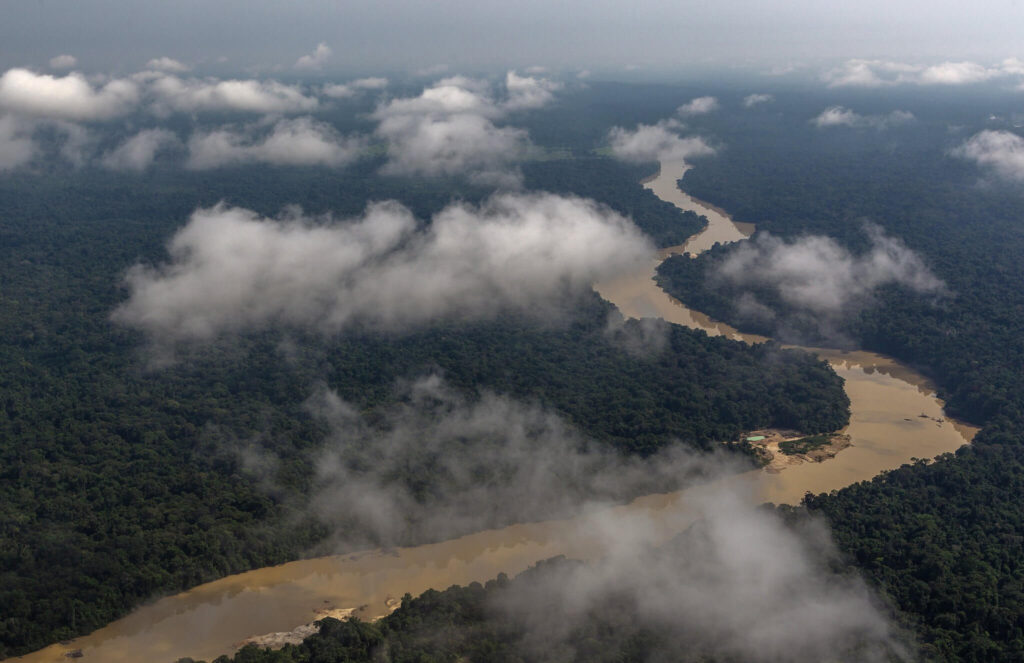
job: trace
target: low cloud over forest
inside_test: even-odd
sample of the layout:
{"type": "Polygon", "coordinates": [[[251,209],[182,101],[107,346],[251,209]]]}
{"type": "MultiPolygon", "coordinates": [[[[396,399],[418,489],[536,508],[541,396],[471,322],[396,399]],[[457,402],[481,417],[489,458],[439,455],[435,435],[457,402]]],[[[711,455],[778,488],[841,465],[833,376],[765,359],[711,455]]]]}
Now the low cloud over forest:
{"type": "Polygon", "coordinates": [[[293,325],[334,333],[356,324],[383,329],[399,329],[438,320],[487,317],[507,308],[550,316],[567,297],[589,290],[592,283],[636,268],[650,258],[652,246],[631,222],[614,211],[583,199],[545,194],[506,194],[495,196],[480,206],[449,204],[425,227],[399,202],[372,203],[361,218],[348,220],[314,219],[295,214],[269,220],[247,210],[225,206],[197,210],[169,244],[170,262],[157,266],[135,265],[126,276],[130,298],[114,312],[115,321],[144,331],[157,345],[199,340],[276,325],[293,325]]]}

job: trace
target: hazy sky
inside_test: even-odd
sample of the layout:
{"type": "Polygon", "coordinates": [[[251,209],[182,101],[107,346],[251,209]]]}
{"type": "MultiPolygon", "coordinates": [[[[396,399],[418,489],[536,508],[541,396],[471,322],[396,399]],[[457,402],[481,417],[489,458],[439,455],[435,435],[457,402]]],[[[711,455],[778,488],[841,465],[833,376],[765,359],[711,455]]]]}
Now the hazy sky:
{"type": "Polygon", "coordinates": [[[134,71],[151,58],[166,56],[219,69],[290,67],[302,56],[313,52],[319,42],[328,44],[332,52],[322,64],[323,72],[412,71],[441,63],[460,70],[537,66],[618,70],[631,64],[659,72],[718,63],[760,65],[821,58],[899,58],[907,60],[997,60],[1018,55],[1020,25],[1024,25],[1024,3],[1020,0],[863,0],[855,4],[814,0],[699,2],[691,0],[521,0],[514,2],[481,2],[477,0],[306,0],[300,3],[253,0],[142,2],[135,0],[8,0],[3,2],[0,26],[0,66],[44,66],[53,56],[70,53],[84,70],[134,71]]]}

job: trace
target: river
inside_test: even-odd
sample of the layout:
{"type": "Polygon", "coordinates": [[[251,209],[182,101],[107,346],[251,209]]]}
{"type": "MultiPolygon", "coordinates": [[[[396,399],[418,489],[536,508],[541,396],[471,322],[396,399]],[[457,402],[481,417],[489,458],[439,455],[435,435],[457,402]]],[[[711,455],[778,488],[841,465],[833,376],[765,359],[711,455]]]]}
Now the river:
{"type": "MultiPolygon", "coordinates": [[[[66,654],[79,649],[85,663],[170,663],[184,656],[208,660],[232,651],[249,636],[290,630],[316,619],[322,610],[353,607],[358,616],[369,619],[389,613],[404,593],[418,594],[428,589],[488,580],[501,572],[514,576],[538,560],[561,554],[582,559],[599,557],[605,543],[596,536],[595,520],[626,516],[641,520],[663,541],[693,521],[686,503],[714,486],[708,485],[670,494],[646,496],[622,506],[593,511],[569,520],[515,525],[477,533],[449,541],[386,552],[377,551],[304,560],[227,577],[154,602],[89,635],[10,660],[31,663],[67,662],[66,654]]],[[[917,459],[953,451],[973,438],[976,428],[946,418],[932,385],[922,376],[893,359],[870,353],[807,348],[829,362],[844,381],[851,403],[851,420],[845,431],[853,445],[826,462],[792,465],[777,473],[753,471],[724,480],[741,484],[752,500],[796,504],[807,491],[818,493],[841,488],[917,459]]],[[[719,242],[739,242],[753,234],[752,225],[735,223],[724,212],[693,199],[676,187],[687,167],[686,163],[662,163],[660,173],[643,184],[662,199],[707,217],[710,225],[683,245],[660,252],[643,270],[594,287],[628,317],[661,317],[667,321],[753,343],[766,341],[764,337],[746,335],[688,308],[662,291],[653,280],[655,268],[667,254],[687,251],[696,254],[719,242]]]]}

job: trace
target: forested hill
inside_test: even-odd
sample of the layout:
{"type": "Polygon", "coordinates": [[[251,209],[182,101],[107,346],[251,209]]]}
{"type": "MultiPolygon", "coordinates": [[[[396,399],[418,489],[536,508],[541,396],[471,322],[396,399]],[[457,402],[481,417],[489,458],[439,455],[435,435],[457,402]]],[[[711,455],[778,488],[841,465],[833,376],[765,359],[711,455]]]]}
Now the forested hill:
{"type": "MultiPolygon", "coordinates": [[[[550,327],[510,318],[467,326],[447,324],[397,336],[351,335],[327,339],[266,333],[195,351],[175,367],[145,371],[144,339],[112,324],[109,315],[126,294],[119,285],[125,269],[139,260],[154,264],[166,258],[164,243],[196,207],[223,200],[275,215],[284,202],[300,201],[312,213],[358,214],[369,200],[398,197],[424,219],[455,197],[483,196],[459,182],[392,181],[375,175],[379,163],[366,163],[339,182],[333,169],[240,168],[202,174],[162,170],[118,177],[88,169],[52,176],[15,172],[0,178],[0,649],[0,656],[23,652],[100,627],[145,600],[243,570],[294,559],[334,532],[288,511],[311,479],[311,454],[327,432],[303,405],[318,384],[325,384],[367,413],[395,399],[395,382],[437,373],[470,399],[485,389],[550,409],[595,441],[626,454],[647,454],[676,440],[700,448],[745,429],[777,424],[812,431],[835,429],[847,420],[847,401],[836,374],[806,354],[784,353],[765,363],[766,349],[751,349],[681,329],[666,330],[664,352],[637,352],[607,332],[611,307],[592,296],[550,327]],[[241,450],[254,445],[280,460],[279,489],[268,491],[243,471],[241,450]]],[[[695,231],[700,220],[659,201],[635,183],[648,171],[585,155],[577,161],[541,162],[525,167],[530,186],[593,196],[627,214],[668,244],[695,231]]],[[[399,478],[422,483],[420,475],[399,478]]]]}

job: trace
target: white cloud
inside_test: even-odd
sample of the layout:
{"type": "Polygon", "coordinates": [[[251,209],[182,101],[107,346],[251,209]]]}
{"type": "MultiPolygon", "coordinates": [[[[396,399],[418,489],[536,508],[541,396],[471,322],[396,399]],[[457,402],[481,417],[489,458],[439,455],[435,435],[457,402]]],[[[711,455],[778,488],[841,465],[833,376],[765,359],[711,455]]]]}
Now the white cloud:
{"type": "Polygon", "coordinates": [[[509,71],[505,81],[507,94],[504,102],[498,102],[492,97],[490,85],[485,81],[456,76],[443,79],[425,89],[416,97],[395,99],[378,107],[373,116],[379,123],[376,133],[388,142],[388,161],[382,170],[385,174],[439,176],[467,175],[476,182],[512,187],[519,185],[520,176],[514,165],[529,153],[531,147],[526,130],[506,126],[498,127],[495,121],[516,110],[540,107],[550,102],[559,85],[543,79],[523,77],[509,71]]]}
{"type": "Polygon", "coordinates": [[[55,120],[48,123],[56,133],[63,135],[59,155],[76,167],[82,167],[92,158],[95,148],[96,138],[88,129],[75,123],[62,120],[55,120]]]}
{"type": "Polygon", "coordinates": [[[919,75],[918,80],[921,84],[958,85],[981,82],[1005,73],[1000,69],[990,69],[975,63],[967,62],[946,62],[925,68],[919,75]]]}
{"type": "Polygon", "coordinates": [[[755,93],[745,97],[743,101],[744,108],[750,108],[757,105],[774,101],[774,95],[762,93],[755,93]]]}
{"type": "Polygon", "coordinates": [[[54,57],[49,60],[49,68],[57,70],[65,70],[74,68],[77,64],[77,58],[71,55],[63,54],[54,57]]]}
{"type": "MultiPolygon", "coordinates": [[[[555,561],[527,573],[491,595],[484,608],[517,633],[516,655],[522,660],[585,660],[594,660],[593,652],[574,649],[580,630],[597,622],[644,624],[644,659],[654,662],[711,660],[774,663],[781,661],[907,661],[907,649],[871,592],[859,576],[846,572],[824,522],[807,518],[784,522],[777,513],[759,507],[750,482],[735,476],[741,469],[722,455],[699,455],[675,444],[648,458],[626,456],[587,439],[553,411],[487,391],[471,397],[456,392],[435,374],[398,385],[391,405],[375,409],[373,419],[323,386],[305,404],[330,431],[317,455],[307,512],[331,530],[340,548],[351,550],[449,538],[510,523],[573,517],[560,523],[555,538],[563,549],[585,549],[593,559],[585,563],[555,561]],[[637,494],[661,493],[682,488],[678,509],[607,508],[637,494]],[[429,490],[420,480],[429,474],[429,490]]],[[[251,476],[274,484],[280,463],[266,453],[249,449],[246,454],[251,476]]]]}
{"type": "Polygon", "coordinates": [[[830,87],[880,87],[904,84],[927,85],[961,85],[977,83],[1001,77],[1024,75],[1024,67],[1018,59],[1010,58],[995,66],[990,67],[967,61],[953,62],[949,61],[929,66],[881,60],[851,59],[826,73],[823,78],[830,87]]]}
{"type": "Polygon", "coordinates": [[[266,163],[276,165],[293,165],[300,166],[315,165],[337,167],[353,162],[365,147],[365,140],[357,137],[344,137],[328,124],[316,121],[309,117],[279,120],[268,134],[254,138],[252,130],[243,132],[225,129],[193,135],[188,142],[188,156],[187,167],[194,169],[206,169],[244,163],[266,163]]]}
{"type": "Polygon", "coordinates": [[[333,98],[347,98],[355,96],[366,90],[380,90],[386,88],[389,83],[388,78],[374,77],[371,77],[354,80],[344,84],[327,84],[322,89],[323,95],[333,98]]]}
{"type": "Polygon", "coordinates": [[[190,70],[190,67],[179,61],[168,57],[164,56],[149,60],[146,65],[147,69],[172,73],[182,73],[190,70]]]}
{"type": "Polygon", "coordinates": [[[180,142],[173,132],[163,129],[157,128],[140,131],[106,154],[101,158],[100,162],[103,167],[114,170],[124,170],[141,172],[150,166],[158,153],[162,150],[178,145],[180,142]]]}
{"type": "Polygon", "coordinates": [[[388,141],[388,160],[381,172],[390,175],[414,175],[431,177],[467,175],[475,182],[513,188],[519,185],[520,177],[514,165],[528,154],[531,147],[526,130],[510,127],[498,127],[486,117],[468,112],[439,117],[400,115],[382,119],[376,133],[388,141]]]}
{"type": "Polygon", "coordinates": [[[508,97],[502,106],[509,111],[540,108],[552,102],[554,98],[554,92],[559,90],[564,86],[560,83],[541,78],[519,76],[513,71],[508,71],[506,77],[506,86],[508,97]]]}
{"type": "Polygon", "coordinates": [[[921,293],[942,293],[944,284],[931,273],[920,257],[897,239],[887,236],[878,226],[868,226],[867,230],[871,243],[871,250],[861,255],[854,255],[830,238],[822,236],[807,236],[788,242],[766,233],[760,234],[753,240],[741,243],[716,267],[715,277],[736,285],[771,286],[790,305],[822,315],[834,315],[864,303],[875,289],[889,283],[899,284],[921,293]]]}
{"type": "Polygon", "coordinates": [[[32,126],[11,115],[2,115],[0,119],[0,172],[14,169],[29,162],[36,155],[36,146],[32,139],[32,126]]]}
{"type": "Polygon", "coordinates": [[[1018,135],[1007,131],[998,131],[986,130],[976,134],[952,151],[952,155],[973,161],[980,165],[993,169],[998,175],[1011,180],[1024,181],[1024,139],[1018,135]]]}
{"type": "Polygon", "coordinates": [[[876,70],[893,72],[887,68],[891,63],[875,60],[852,59],[825,74],[824,78],[830,87],[877,87],[896,83],[896,78],[882,78],[876,70]]]}
{"type": "Polygon", "coordinates": [[[640,163],[654,161],[676,161],[713,154],[714,150],[700,137],[681,137],[678,132],[683,126],[675,120],[663,120],[654,125],[640,124],[632,131],[619,127],[614,127],[609,131],[608,138],[613,154],[618,158],[627,161],[640,163]]]}
{"type": "MultiPolygon", "coordinates": [[[[592,660],[594,649],[579,637],[596,623],[618,625],[623,614],[627,623],[643,623],[646,661],[741,661],[752,663],[831,661],[912,661],[908,648],[861,578],[837,571],[843,565],[825,526],[816,520],[787,526],[775,512],[750,506],[750,497],[732,483],[714,482],[710,487],[686,492],[684,516],[645,513],[630,509],[595,511],[582,519],[590,548],[602,551],[594,562],[545,567],[526,575],[495,596],[495,607],[505,621],[526,631],[520,645],[525,660],[545,660],[553,650],[566,660],[592,660]],[[681,533],[666,544],[661,539],[666,531],[681,533]]],[[[622,640],[609,648],[612,652],[627,644],[622,640]]]]}
{"type": "Polygon", "coordinates": [[[810,121],[818,127],[833,127],[842,126],[859,128],[860,127],[870,127],[878,129],[884,129],[916,120],[914,115],[908,111],[896,110],[884,115],[862,115],[841,106],[833,106],[826,109],[810,121]]]}
{"type": "Polygon", "coordinates": [[[296,62],[294,67],[298,69],[316,70],[321,68],[332,55],[332,50],[325,42],[320,42],[311,54],[301,56],[296,62]]]}
{"type": "Polygon", "coordinates": [[[1024,75],[1024,61],[1017,58],[1007,58],[1000,63],[1000,68],[1008,74],[1015,75],[1024,75]]]}
{"type": "Polygon", "coordinates": [[[472,401],[448,387],[439,376],[432,375],[400,387],[396,405],[378,412],[376,425],[360,415],[358,408],[340,399],[336,393],[322,388],[306,406],[332,430],[317,460],[309,510],[328,527],[348,522],[347,537],[364,539],[362,545],[399,545],[410,540],[451,537],[510,523],[572,514],[582,500],[615,502],[639,493],[676,488],[694,468],[697,458],[676,446],[649,458],[624,457],[608,447],[591,443],[553,412],[489,392],[472,401]],[[433,491],[418,497],[402,479],[402,468],[417,468],[430,463],[433,491]],[[352,521],[356,521],[359,532],[353,537],[352,521]]]}
{"type": "Polygon", "coordinates": [[[318,108],[318,100],[314,97],[305,95],[301,87],[282,83],[272,80],[241,80],[185,79],[170,75],[151,75],[149,89],[154,98],[153,108],[157,113],[166,114],[170,112],[231,111],[261,113],[265,114],[309,112],[318,108]]]}
{"type": "Polygon", "coordinates": [[[419,96],[392,100],[376,110],[375,117],[379,119],[400,116],[435,116],[468,113],[491,117],[499,116],[501,112],[493,100],[479,91],[486,83],[462,77],[452,77],[439,81],[430,87],[423,90],[419,96]]]}
{"type": "Polygon", "coordinates": [[[857,126],[861,123],[863,116],[859,115],[853,111],[839,106],[834,106],[826,109],[820,114],[812,120],[815,125],[820,127],[837,126],[857,126]]]}
{"type": "Polygon", "coordinates": [[[131,297],[114,312],[114,320],[146,332],[157,347],[173,346],[176,342],[208,340],[222,334],[286,325],[335,333],[357,323],[373,328],[400,329],[444,319],[487,318],[506,308],[545,316],[557,313],[565,298],[589,291],[592,283],[636,268],[650,259],[651,244],[629,220],[591,201],[548,194],[506,194],[495,196],[480,207],[454,203],[437,214],[426,228],[407,209],[395,201],[371,204],[362,218],[342,222],[295,217],[273,220],[244,209],[221,206],[197,210],[169,244],[170,262],[154,269],[137,265],[126,275],[131,297]]]}
{"type": "Polygon", "coordinates": [[[35,73],[26,69],[14,68],[0,76],[0,109],[31,117],[83,121],[108,119],[129,113],[136,107],[139,99],[138,87],[133,81],[114,79],[99,87],[95,87],[79,73],[71,73],[62,77],[35,73]]]}
{"type": "Polygon", "coordinates": [[[706,96],[695,98],[686,104],[677,108],[677,113],[681,115],[695,115],[706,114],[719,109],[719,101],[714,97],[706,96]]]}
{"type": "Polygon", "coordinates": [[[386,88],[389,84],[389,79],[382,77],[368,77],[366,78],[356,79],[349,84],[359,89],[376,90],[386,88]]]}

